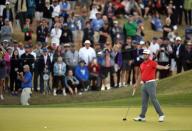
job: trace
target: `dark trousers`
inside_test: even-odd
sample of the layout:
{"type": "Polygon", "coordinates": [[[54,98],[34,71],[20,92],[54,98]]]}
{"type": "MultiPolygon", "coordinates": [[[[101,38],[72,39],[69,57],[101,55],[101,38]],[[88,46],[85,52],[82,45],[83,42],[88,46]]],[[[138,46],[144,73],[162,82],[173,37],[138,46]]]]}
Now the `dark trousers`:
{"type": "MultiPolygon", "coordinates": [[[[168,77],[170,72],[169,70],[159,70],[159,77],[160,79],[168,77]]],[[[165,66],[169,64],[169,62],[158,62],[159,65],[165,66]]]]}
{"type": "Polygon", "coordinates": [[[182,60],[176,60],[177,69],[177,73],[181,73],[183,67],[183,63],[182,60]]]}
{"type": "Polygon", "coordinates": [[[13,91],[18,91],[19,88],[20,90],[21,85],[21,81],[17,79],[17,73],[13,71],[11,71],[10,74],[10,90],[13,91]]]}
{"type": "Polygon", "coordinates": [[[192,25],[192,11],[190,10],[184,10],[185,20],[186,25],[192,25]]]}
{"type": "Polygon", "coordinates": [[[53,87],[54,88],[58,88],[59,84],[60,81],[63,89],[65,86],[64,82],[65,76],[54,76],[53,87]]]}
{"type": "Polygon", "coordinates": [[[182,23],[183,13],[183,9],[179,8],[176,8],[174,14],[175,12],[176,20],[177,23],[175,23],[181,25],[182,23]]]}
{"type": "Polygon", "coordinates": [[[88,80],[80,80],[80,84],[78,88],[81,90],[89,89],[88,88],[89,84],[90,86],[90,81],[88,80]]]}
{"type": "MultiPolygon", "coordinates": [[[[35,70],[34,71],[34,78],[33,83],[34,87],[33,85],[34,91],[36,91],[37,93],[38,89],[37,91],[38,83],[38,79],[40,75],[39,71],[35,70]]],[[[41,81],[40,82],[41,84],[41,81]]]]}
{"type": "Polygon", "coordinates": [[[26,12],[19,12],[17,15],[20,23],[21,29],[22,31],[25,24],[26,16],[26,12]]]}

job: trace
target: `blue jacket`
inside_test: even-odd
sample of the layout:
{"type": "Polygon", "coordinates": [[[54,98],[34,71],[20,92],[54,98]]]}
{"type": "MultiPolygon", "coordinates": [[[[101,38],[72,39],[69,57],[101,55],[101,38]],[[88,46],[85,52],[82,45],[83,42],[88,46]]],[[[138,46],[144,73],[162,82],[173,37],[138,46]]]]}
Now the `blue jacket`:
{"type": "Polygon", "coordinates": [[[56,63],[54,64],[54,68],[53,73],[54,71],[54,76],[60,76],[58,75],[65,76],[66,70],[66,65],[63,61],[61,69],[61,74],[59,74],[59,66],[58,65],[60,64],[56,63]]]}
{"type": "Polygon", "coordinates": [[[87,66],[81,67],[79,64],[75,69],[75,76],[76,76],[78,80],[88,80],[89,78],[89,72],[87,66]]]}
{"type": "Polygon", "coordinates": [[[25,88],[32,88],[32,75],[30,71],[28,73],[27,71],[24,75],[24,82],[22,82],[22,86],[23,90],[25,88]]]}

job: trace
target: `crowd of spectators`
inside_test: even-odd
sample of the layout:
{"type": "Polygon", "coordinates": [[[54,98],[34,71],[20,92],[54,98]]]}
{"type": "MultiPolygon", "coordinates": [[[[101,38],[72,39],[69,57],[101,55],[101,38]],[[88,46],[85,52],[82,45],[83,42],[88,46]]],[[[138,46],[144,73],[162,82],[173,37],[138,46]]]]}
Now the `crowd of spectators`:
{"type": "Polygon", "coordinates": [[[13,95],[17,95],[21,89],[22,82],[19,78],[18,74],[22,73],[24,66],[28,65],[33,77],[33,92],[39,92],[43,94],[47,88],[55,96],[58,94],[68,95],[66,94],[74,95],[91,90],[107,90],[114,88],[125,87],[134,83],[139,74],[139,67],[143,60],[142,51],[148,48],[151,52],[151,59],[155,60],[161,65],[170,65],[170,70],[159,71],[157,78],[161,79],[170,76],[174,72],[180,73],[183,69],[184,71],[192,69],[192,38],[190,34],[192,15],[192,0],[104,0],[34,0],[0,0],[0,36],[1,40],[0,51],[0,97],[3,101],[3,90],[8,90],[13,95]],[[158,37],[153,36],[153,40],[145,41],[145,36],[154,34],[149,34],[145,33],[144,23],[148,20],[151,22],[151,29],[155,31],[161,32],[162,36],[158,37]],[[23,33],[23,42],[18,42],[16,37],[13,39],[14,26],[17,26],[23,33]],[[187,37],[181,38],[177,28],[184,23],[189,31],[187,37]],[[185,17],[184,22],[182,19],[183,13],[185,17]],[[48,88],[44,86],[47,81],[48,88]],[[48,79],[44,76],[48,73],[48,79]]]}

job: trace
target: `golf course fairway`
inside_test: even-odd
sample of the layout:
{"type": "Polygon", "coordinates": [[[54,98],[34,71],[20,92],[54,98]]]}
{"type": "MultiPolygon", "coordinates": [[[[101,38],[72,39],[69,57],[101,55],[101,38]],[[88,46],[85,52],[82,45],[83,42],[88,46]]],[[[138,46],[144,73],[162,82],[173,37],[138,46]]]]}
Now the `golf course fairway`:
{"type": "Polygon", "coordinates": [[[158,117],[153,107],[150,105],[146,118],[146,122],[136,122],[132,119],[139,114],[140,110],[138,107],[130,108],[127,119],[127,121],[122,121],[122,117],[123,118],[128,108],[0,108],[0,131],[129,131],[141,131],[139,130],[148,131],[191,131],[192,129],[192,107],[163,107],[163,111],[165,112],[165,122],[158,122],[158,117]]]}

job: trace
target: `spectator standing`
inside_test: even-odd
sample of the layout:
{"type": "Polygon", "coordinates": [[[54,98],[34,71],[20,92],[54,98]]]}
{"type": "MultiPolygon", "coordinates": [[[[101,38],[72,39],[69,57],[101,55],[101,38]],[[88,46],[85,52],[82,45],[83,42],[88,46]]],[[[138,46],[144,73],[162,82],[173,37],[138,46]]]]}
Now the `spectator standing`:
{"type": "Polygon", "coordinates": [[[67,67],[67,69],[73,69],[71,70],[75,71],[75,67],[78,65],[79,59],[79,52],[75,49],[75,45],[73,44],[71,44],[71,46],[70,51],[69,49],[66,53],[65,51],[65,60],[67,67]]]}
{"type": "Polygon", "coordinates": [[[20,101],[23,106],[29,106],[30,104],[28,102],[31,96],[32,80],[32,74],[31,74],[29,65],[24,65],[23,67],[24,75],[23,72],[19,73],[18,74],[19,81],[20,79],[22,82],[22,91],[20,101]]]}
{"type": "Polygon", "coordinates": [[[1,48],[0,55],[0,99],[3,100],[4,100],[3,91],[4,86],[5,78],[7,74],[6,69],[6,63],[3,59],[3,54],[4,54],[2,50],[2,45],[1,47],[0,50],[1,48]]]}
{"type": "Polygon", "coordinates": [[[118,21],[116,20],[112,23],[114,23],[114,25],[111,30],[112,34],[111,33],[112,42],[113,46],[115,44],[113,43],[120,42],[122,43],[124,39],[124,36],[122,27],[120,26],[118,21]]]}
{"type": "Polygon", "coordinates": [[[173,28],[171,24],[171,19],[168,17],[167,19],[166,17],[165,24],[163,27],[163,37],[164,39],[168,38],[168,36],[173,30],[173,28]]]}
{"type": "MultiPolygon", "coordinates": [[[[38,69],[39,71],[37,72],[40,72],[40,93],[43,93],[44,91],[44,83],[43,76],[45,72],[45,71],[49,71],[47,72],[50,73],[51,63],[50,58],[48,54],[48,50],[45,46],[42,50],[43,53],[42,54],[39,58],[38,61],[38,69]]],[[[50,85],[48,84],[49,82],[48,80],[47,83],[48,81],[47,85],[50,85]]]]}
{"type": "Polygon", "coordinates": [[[53,91],[53,95],[55,96],[57,95],[57,91],[59,84],[59,82],[61,82],[62,88],[62,93],[65,97],[66,95],[66,91],[64,83],[65,83],[65,77],[66,69],[66,65],[63,61],[62,57],[58,57],[57,61],[58,62],[54,63],[54,68],[53,73],[54,71],[54,75],[53,78],[54,76],[53,91]]]}
{"type": "Polygon", "coordinates": [[[101,68],[102,80],[103,81],[102,84],[103,84],[101,88],[101,90],[106,90],[104,89],[108,90],[110,89],[112,85],[111,86],[107,86],[107,78],[109,73],[110,77],[113,77],[114,83],[114,87],[115,87],[119,86],[117,84],[117,77],[114,69],[115,61],[115,54],[113,50],[112,51],[112,47],[111,43],[108,43],[108,41],[105,45],[105,47],[102,52],[102,55],[103,59],[101,64],[101,68]]]}
{"type": "MultiPolygon", "coordinates": [[[[170,61],[170,54],[168,46],[168,42],[167,44],[166,39],[162,45],[160,45],[160,50],[157,55],[158,63],[160,65],[164,66],[169,65],[170,61]]],[[[160,70],[159,73],[159,79],[161,79],[169,76],[169,70],[160,70]]]]}
{"type": "Polygon", "coordinates": [[[39,84],[38,83],[40,74],[42,71],[42,68],[39,68],[39,63],[38,62],[40,57],[42,53],[42,48],[41,50],[42,46],[42,43],[38,42],[37,42],[35,46],[37,47],[32,51],[34,52],[36,56],[34,64],[34,72],[33,87],[35,92],[38,92],[38,88],[37,90],[39,84]],[[39,71],[40,69],[41,71],[39,71]]]}
{"type": "Polygon", "coordinates": [[[13,51],[13,54],[11,58],[11,63],[10,78],[10,88],[12,95],[18,95],[18,90],[20,89],[21,85],[21,81],[18,79],[17,74],[18,71],[21,71],[21,67],[20,62],[21,62],[18,50],[17,49],[13,51]]]}
{"type": "Polygon", "coordinates": [[[84,44],[84,47],[80,48],[79,53],[79,59],[84,60],[87,66],[92,60],[94,60],[92,59],[96,57],[96,53],[94,49],[95,48],[90,47],[91,43],[89,40],[86,40],[84,44]]]}
{"type": "Polygon", "coordinates": [[[181,25],[182,23],[183,14],[183,10],[184,0],[178,0],[180,1],[176,0],[173,0],[173,4],[175,9],[174,13],[176,16],[176,20],[177,24],[181,25]]]}
{"type": "Polygon", "coordinates": [[[30,45],[25,45],[25,53],[21,55],[21,64],[22,68],[24,65],[28,65],[30,67],[30,71],[33,72],[34,66],[34,62],[35,58],[34,57],[31,53],[30,49],[31,49],[30,45]]]}
{"type": "Polygon", "coordinates": [[[132,45],[132,41],[131,37],[129,37],[126,39],[126,43],[122,45],[122,60],[123,58],[122,70],[121,81],[121,85],[119,86],[126,86],[128,81],[130,77],[131,66],[133,58],[132,53],[133,49],[132,45]]]}
{"type": "Polygon", "coordinates": [[[174,53],[177,67],[177,73],[181,73],[182,69],[183,69],[184,63],[183,64],[184,60],[184,55],[186,51],[185,48],[184,43],[183,45],[182,41],[180,37],[176,37],[176,42],[175,43],[176,45],[174,49],[174,53]]]}
{"type": "Polygon", "coordinates": [[[190,41],[189,41],[186,46],[186,50],[184,58],[184,69],[185,71],[190,70],[192,69],[192,42],[190,41]]]}

